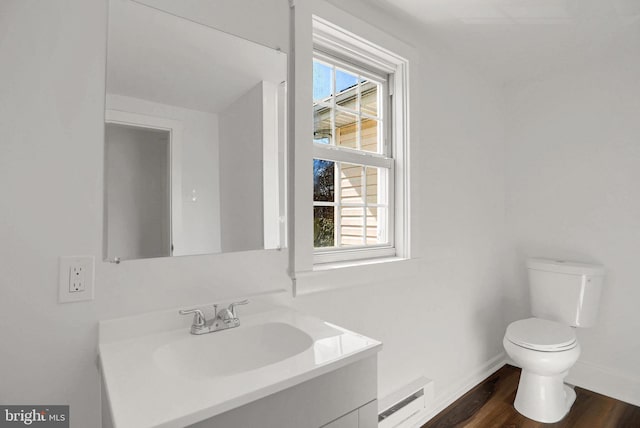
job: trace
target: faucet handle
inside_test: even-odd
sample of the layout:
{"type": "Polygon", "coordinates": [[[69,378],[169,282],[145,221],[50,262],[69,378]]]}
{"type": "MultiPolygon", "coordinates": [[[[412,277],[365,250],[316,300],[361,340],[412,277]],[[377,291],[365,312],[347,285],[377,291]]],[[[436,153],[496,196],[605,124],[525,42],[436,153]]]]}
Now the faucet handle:
{"type": "Polygon", "coordinates": [[[180,310],[179,309],[179,314],[183,315],[194,314],[193,321],[193,326],[200,327],[204,326],[206,322],[206,319],[204,314],[202,310],[200,309],[194,308],[196,309],[180,310]]]}
{"type": "Polygon", "coordinates": [[[247,305],[249,302],[250,301],[246,299],[244,300],[232,303],[228,306],[228,309],[231,313],[233,317],[233,318],[237,318],[236,313],[236,306],[243,305],[247,305]]]}

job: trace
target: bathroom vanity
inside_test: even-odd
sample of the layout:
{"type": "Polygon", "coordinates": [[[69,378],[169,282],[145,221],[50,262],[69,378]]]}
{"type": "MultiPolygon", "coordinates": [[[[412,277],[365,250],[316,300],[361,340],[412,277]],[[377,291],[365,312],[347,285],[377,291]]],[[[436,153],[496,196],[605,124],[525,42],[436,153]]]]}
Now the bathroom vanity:
{"type": "Polygon", "coordinates": [[[100,364],[103,386],[103,427],[127,428],[162,427],[192,427],[331,428],[373,428],[377,426],[377,353],[382,347],[380,342],[284,307],[255,307],[241,315],[241,326],[203,335],[190,334],[189,321],[171,311],[101,322],[99,346],[100,364]]]}

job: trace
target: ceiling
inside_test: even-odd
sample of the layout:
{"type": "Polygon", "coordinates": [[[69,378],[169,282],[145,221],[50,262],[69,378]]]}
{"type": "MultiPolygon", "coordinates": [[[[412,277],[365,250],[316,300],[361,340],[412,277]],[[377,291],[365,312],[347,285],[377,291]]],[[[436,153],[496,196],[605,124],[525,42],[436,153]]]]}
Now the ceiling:
{"type": "Polygon", "coordinates": [[[273,49],[265,47],[157,9],[128,0],[111,0],[110,7],[107,64],[107,92],[185,108],[216,113],[222,111],[235,100],[263,80],[278,84],[286,79],[287,65],[286,55],[273,49]]]}
{"type": "Polygon", "coordinates": [[[504,82],[530,79],[570,63],[580,63],[618,49],[627,49],[636,56],[640,55],[640,0],[374,0],[379,6],[388,8],[405,17],[416,21],[452,53],[494,79],[504,82]]]}
{"type": "MultiPolygon", "coordinates": [[[[414,23],[430,40],[430,44],[443,49],[490,79],[503,83],[533,79],[553,71],[602,58],[615,52],[635,58],[640,58],[640,0],[362,0],[361,2],[414,23]]],[[[261,64],[287,64],[284,59],[273,61],[272,56],[285,56],[277,52],[213,30],[208,27],[129,1],[112,0],[109,38],[108,91],[208,111],[218,111],[240,94],[253,82],[276,79],[261,64]],[[256,52],[241,56],[242,60],[255,61],[234,69],[229,51],[256,52]],[[217,43],[210,40],[215,32],[221,37],[217,43]],[[180,58],[180,61],[167,61],[167,58],[180,58]]],[[[331,1],[338,5],[349,0],[331,1]]],[[[155,0],[138,0],[153,4],[155,0]]],[[[283,67],[272,74],[283,73],[283,67]]]]}

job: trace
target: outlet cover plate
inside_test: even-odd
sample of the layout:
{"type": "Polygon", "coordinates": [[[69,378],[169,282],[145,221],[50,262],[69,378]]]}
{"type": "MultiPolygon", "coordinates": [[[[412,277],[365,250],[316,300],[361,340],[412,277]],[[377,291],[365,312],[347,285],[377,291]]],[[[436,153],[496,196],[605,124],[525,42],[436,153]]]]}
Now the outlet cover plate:
{"type": "Polygon", "coordinates": [[[94,284],[95,260],[93,256],[65,256],[59,258],[59,303],[65,303],[94,300],[94,284]],[[82,272],[81,279],[84,286],[79,289],[74,285],[73,273],[79,270],[82,272]]]}

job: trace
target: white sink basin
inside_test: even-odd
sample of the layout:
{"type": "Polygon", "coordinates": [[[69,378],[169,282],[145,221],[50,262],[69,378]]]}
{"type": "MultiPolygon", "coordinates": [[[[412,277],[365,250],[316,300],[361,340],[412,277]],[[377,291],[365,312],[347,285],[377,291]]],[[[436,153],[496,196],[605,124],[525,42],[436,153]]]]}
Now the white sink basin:
{"type": "Polygon", "coordinates": [[[282,361],[301,353],[312,346],[314,342],[310,336],[297,328],[281,322],[270,322],[262,324],[236,328],[202,335],[185,335],[184,338],[161,346],[154,351],[153,359],[160,369],[172,374],[192,379],[200,379],[204,377],[218,377],[253,370],[282,361]]]}
{"type": "Polygon", "coordinates": [[[201,335],[190,335],[188,320],[178,316],[176,310],[172,310],[101,322],[99,346],[101,371],[104,384],[105,398],[114,426],[118,428],[181,428],[220,414],[330,372],[377,353],[381,347],[380,342],[306,315],[281,307],[262,306],[254,309],[253,313],[243,312],[240,327],[201,335]]]}

